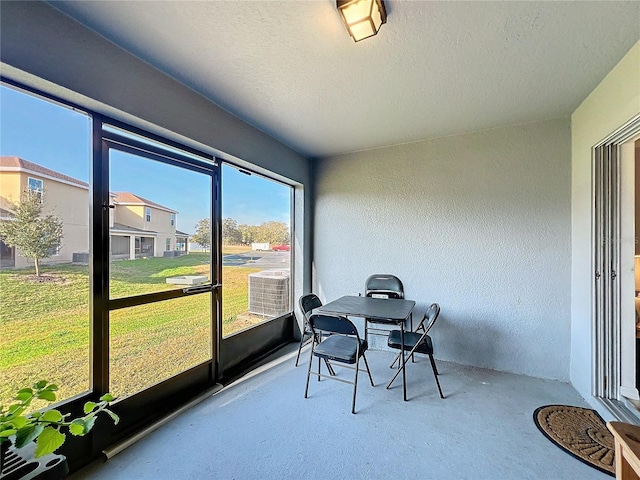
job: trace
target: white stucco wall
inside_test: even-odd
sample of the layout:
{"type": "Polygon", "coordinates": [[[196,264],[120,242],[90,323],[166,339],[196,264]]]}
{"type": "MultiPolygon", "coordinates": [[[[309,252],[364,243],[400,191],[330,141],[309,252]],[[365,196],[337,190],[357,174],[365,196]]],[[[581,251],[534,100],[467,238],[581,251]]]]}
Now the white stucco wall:
{"type": "Polygon", "coordinates": [[[571,120],[572,138],[572,280],[571,303],[571,382],[585,398],[591,395],[592,350],[591,305],[591,284],[593,276],[593,268],[591,256],[592,164],[592,147],[604,139],[630,120],[640,112],[640,41],[627,54],[572,114],[571,120]]]}
{"type": "Polygon", "coordinates": [[[314,288],[324,301],[363,291],[364,280],[372,273],[392,273],[404,281],[406,297],[417,301],[420,315],[431,301],[440,303],[443,312],[433,332],[437,359],[554,379],[569,380],[570,313],[570,120],[566,118],[326,158],[316,162],[317,174],[314,239],[314,288]]]}

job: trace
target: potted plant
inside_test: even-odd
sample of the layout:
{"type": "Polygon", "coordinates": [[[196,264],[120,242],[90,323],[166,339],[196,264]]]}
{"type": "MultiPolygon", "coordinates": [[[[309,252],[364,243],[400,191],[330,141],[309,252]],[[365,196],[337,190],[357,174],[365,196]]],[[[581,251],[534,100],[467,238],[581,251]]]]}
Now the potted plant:
{"type": "MultiPolygon", "coordinates": [[[[101,397],[98,402],[86,402],[83,409],[85,415],[71,419],[69,414],[62,414],[58,409],[51,409],[26,413],[33,400],[39,399],[51,402],[56,400],[55,392],[59,389],[56,385],[49,383],[45,380],[41,380],[29,388],[20,389],[14,398],[15,402],[7,406],[0,405],[0,477],[10,479],[22,477],[21,470],[32,472],[36,467],[31,466],[18,468],[8,465],[14,471],[11,475],[5,471],[5,460],[10,448],[26,462],[32,459],[46,458],[62,446],[66,439],[66,432],[76,436],[84,436],[93,428],[98,414],[104,412],[112,418],[116,425],[119,420],[118,416],[108,408],[114,399],[112,395],[106,394],[101,397]]],[[[50,460],[45,464],[53,466],[56,462],[50,460]]],[[[65,463],[62,477],[68,472],[65,463]]],[[[57,460],[65,459],[61,456],[55,456],[57,460]]]]}

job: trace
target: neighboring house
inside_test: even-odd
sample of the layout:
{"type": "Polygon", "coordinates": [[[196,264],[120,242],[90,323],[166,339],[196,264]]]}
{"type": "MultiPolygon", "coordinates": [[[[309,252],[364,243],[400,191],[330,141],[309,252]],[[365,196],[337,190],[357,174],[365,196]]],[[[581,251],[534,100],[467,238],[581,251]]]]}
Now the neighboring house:
{"type": "Polygon", "coordinates": [[[175,234],[176,240],[176,245],[175,250],[184,253],[188,252],[189,244],[188,245],[189,234],[187,233],[176,230],[175,234]]]}
{"type": "MultiPolygon", "coordinates": [[[[85,263],[89,249],[89,187],[87,183],[14,156],[1,156],[0,161],[0,219],[8,220],[12,219],[12,205],[20,200],[22,192],[29,190],[43,196],[45,211],[59,217],[63,223],[63,239],[61,247],[49,257],[42,260],[43,264],[74,262],[74,254],[85,254],[79,256],[85,263]]],[[[188,253],[188,234],[176,230],[178,212],[129,192],[110,193],[110,203],[114,208],[110,209],[110,229],[111,253],[113,258],[137,258],[149,256],[174,256],[166,251],[188,253]]],[[[0,240],[0,268],[24,268],[32,265],[33,261],[0,240]]]]}
{"type": "MultiPolygon", "coordinates": [[[[46,168],[15,156],[0,156],[0,214],[2,220],[11,219],[13,204],[19,202],[23,192],[28,190],[42,196],[46,213],[54,214],[62,220],[64,236],[60,247],[48,258],[42,260],[43,264],[72,262],[74,253],[88,252],[89,242],[89,212],[87,207],[89,202],[89,185],[85,182],[46,168]]],[[[23,268],[33,265],[33,260],[22,256],[20,252],[0,241],[0,268],[23,268]]]]}
{"type": "Polygon", "coordinates": [[[179,250],[178,245],[186,252],[186,241],[187,235],[176,230],[178,212],[129,192],[115,192],[111,198],[114,213],[112,217],[113,222],[110,226],[111,238],[111,250],[113,258],[137,258],[149,256],[163,256],[165,252],[179,250]]]}

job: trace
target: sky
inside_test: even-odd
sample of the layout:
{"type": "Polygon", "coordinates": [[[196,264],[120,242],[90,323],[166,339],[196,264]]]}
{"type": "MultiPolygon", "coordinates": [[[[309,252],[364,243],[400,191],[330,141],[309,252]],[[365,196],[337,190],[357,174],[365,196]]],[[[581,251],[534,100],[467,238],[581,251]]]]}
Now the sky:
{"type": "MultiPolygon", "coordinates": [[[[0,86],[0,156],[16,156],[80,180],[90,182],[91,122],[87,115],[4,86],[0,86]]],[[[210,216],[211,181],[209,176],[117,151],[110,151],[110,192],[127,191],[179,212],[177,216],[177,229],[190,234],[195,233],[195,225],[199,220],[210,216]]],[[[290,224],[290,187],[253,175],[249,176],[228,165],[222,165],[222,200],[223,218],[232,218],[240,224],[258,225],[268,221],[280,221],[290,224]]]]}

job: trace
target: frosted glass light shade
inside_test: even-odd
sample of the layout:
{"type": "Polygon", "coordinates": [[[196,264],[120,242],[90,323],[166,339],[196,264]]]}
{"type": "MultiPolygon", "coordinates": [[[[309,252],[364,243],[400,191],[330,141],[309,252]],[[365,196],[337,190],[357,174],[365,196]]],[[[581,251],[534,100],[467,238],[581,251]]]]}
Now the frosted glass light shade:
{"type": "Polygon", "coordinates": [[[337,7],[340,12],[349,33],[356,43],[359,41],[377,34],[382,24],[386,23],[386,10],[383,0],[337,0],[337,7]]]}

